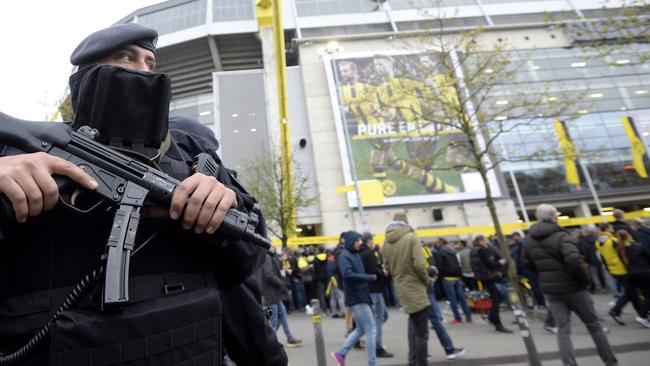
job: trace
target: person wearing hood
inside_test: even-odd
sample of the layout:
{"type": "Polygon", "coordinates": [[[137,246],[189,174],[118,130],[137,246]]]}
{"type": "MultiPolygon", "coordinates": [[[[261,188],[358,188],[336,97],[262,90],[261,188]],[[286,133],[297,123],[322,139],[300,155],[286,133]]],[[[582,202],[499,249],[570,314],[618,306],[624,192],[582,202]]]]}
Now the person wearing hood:
{"type": "MultiPolygon", "coordinates": [[[[398,212],[393,216],[393,221],[388,224],[386,231],[386,237],[384,247],[384,263],[387,270],[393,278],[399,300],[404,310],[409,316],[408,344],[409,348],[409,365],[427,366],[429,328],[427,320],[429,309],[431,305],[427,292],[427,287],[429,283],[428,265],[425,259],[420,242],[408,222],[408,218],[404,212],[398,212]]],[[[465,353],[465,349],[453,347],[449,339],[445,349],[448,359],[454,359],[465,353]]]]}
{"type": "Polygon", "coordinates": [[[356,327],[346,338],[343,344],[332,356],[339,366],[345,366],[345,357],[354,344],[358,341],[361,336],[365,335],[369,366],[376,366],[376,331],[368,284],[377,280],[377,274],[366,274],[360,254],[362,242],[360,233],[353,231],[348,231],[343,234],[345,248],[340,254],[338,259],[345,295],[345,305],[351,308],[356,327]]]}
{"type": "Polygon", "coordinates": [[[540,280],[543,291],[548,301],[551,312],[558,328],[557,339],[561,359],[564,366],[577,365],[573,352],[573,348],[570,335],[570,315],[573,311],[585,325],[595,343],[598,354],[604,363],[609,366],[618,364],[594,307],[592,298],[587,290],[589,283],[589,277],[582,263],[576,239],[572,237],[569,233],[557,224],[558,211],[552,206],[547,204],[540,204],[536,210],[536,218],[539,222],[531,226],[522,251],[522,261],[527,269],[536,273],[540,280]]]}

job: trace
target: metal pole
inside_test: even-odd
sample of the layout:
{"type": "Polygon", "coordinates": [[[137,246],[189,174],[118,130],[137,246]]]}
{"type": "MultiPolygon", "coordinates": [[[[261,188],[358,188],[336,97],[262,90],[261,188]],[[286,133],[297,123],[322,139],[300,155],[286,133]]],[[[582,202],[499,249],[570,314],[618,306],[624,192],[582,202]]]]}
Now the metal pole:
{"type": "Polygon", "coordinates": [[[327,366],[325,352],[324,338],[322,329],[321,318],[321,314],[320,303],[318,299],[311,299],[310,303],[313,310],[312,321],[314,329],[315,343],[316,348],[317,364],[319,366],[327,366]]]}
{"type": "MultiPolygon", "coordinates": [[[[508,286],[508,294],[514,309],[513,312],[528,353],[529,366],[541,366],[542,364],[533,339],[527,317],[526,316],[526,312],[522,310],[522,305],[516,290],[512,286],[508,286]]],[[[494,302],[491,306],[495,306],[494,302]]],[[[495,305],[499,307],[499,304],[495,305]]]]}
{"type": "Polygon", "coordinates": [[[510,163],[506,148],[501,138],[499,138],[500,145],[503,153],[503,155],[506,160],[508,167],[509,174],[512,181],[513,187],[515,191],[519,206],[523,217],[527,227],[530,227],[530,222],[529,217],[525,208],[524,202],[515,176],[510,163]]]}
{"type": "Polygon", "coordinates": [[[603,214],[602,206],[592,181],[592,179],[588,169],[582,160],[579,160],[579,164],[583,173],[585,177],[585,179],[590,190],[599,214],[602,218],[603,214]]]}

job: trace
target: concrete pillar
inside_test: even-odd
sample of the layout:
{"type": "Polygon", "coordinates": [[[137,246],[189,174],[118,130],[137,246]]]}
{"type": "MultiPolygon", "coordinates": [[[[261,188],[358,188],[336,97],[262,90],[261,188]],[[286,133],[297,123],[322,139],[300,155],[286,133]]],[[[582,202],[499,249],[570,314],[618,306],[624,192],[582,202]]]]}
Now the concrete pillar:
{"type": "Polygon", "coordinates": [[[272,145],[280,150],[280,140],[278,127],[279,123],[278,103],[275,58],[273,31],[271,27],[260,27],[259,36],[262,46],[262,51],[264,70],[264,83],[266,102],[267,121],[270,141],[272,141],[272,145]]]}

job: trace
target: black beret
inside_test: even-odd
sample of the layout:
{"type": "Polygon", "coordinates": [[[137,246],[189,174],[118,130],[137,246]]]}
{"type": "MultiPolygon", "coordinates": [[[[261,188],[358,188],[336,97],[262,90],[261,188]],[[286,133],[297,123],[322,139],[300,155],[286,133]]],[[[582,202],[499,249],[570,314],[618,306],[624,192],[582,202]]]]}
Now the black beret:
{"type": "Polygon", "coordinates": [[[138,24],[130,23],[120,23],[93,33],[84,39],[76,48],[71,55],[70,62],[75,66],[87,64],[91,64],[130,44],[135,44],[148,50],[155,52],[155,48],[157,40],[158,34],[156,30],[138,24]]]}

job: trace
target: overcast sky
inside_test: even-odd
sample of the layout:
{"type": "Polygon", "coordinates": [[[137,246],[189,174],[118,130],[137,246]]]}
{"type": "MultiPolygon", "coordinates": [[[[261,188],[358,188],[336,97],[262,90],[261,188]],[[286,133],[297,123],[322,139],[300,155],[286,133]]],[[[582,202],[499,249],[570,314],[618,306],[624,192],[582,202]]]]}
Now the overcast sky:
{"type": "Polygon", "coordinates": [[[69,62],[70,54],[81,40],[91,33],[115,23],[135,10],[150,5],[163,2],[163,0],[24,0],[2,0],[0,4],[0,111],[22,119],[37,120],[47,119],[56,109],[56,102],[63,97],[72,68],[69,62]]]}

